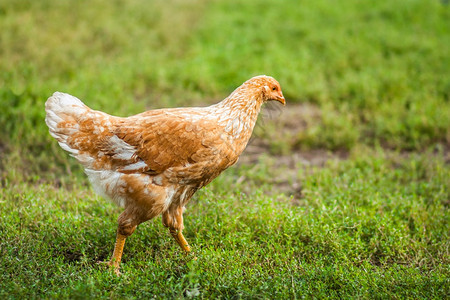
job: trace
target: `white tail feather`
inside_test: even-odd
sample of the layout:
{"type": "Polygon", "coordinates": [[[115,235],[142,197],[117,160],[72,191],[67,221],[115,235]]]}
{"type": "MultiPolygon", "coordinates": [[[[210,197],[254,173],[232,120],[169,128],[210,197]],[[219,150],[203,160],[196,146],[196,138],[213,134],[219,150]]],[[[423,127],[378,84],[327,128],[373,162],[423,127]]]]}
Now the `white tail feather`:
{"type": "Polygon", "coordinates": [[[63,149],[74,155],[78,154],[78,150],[70,147],[67,143],[67,138],[78,130],[78,125],[77,120],[81,115],[86,113],[90,109],[77,98],[65,93],[55,92],[45,103],[46,116],[45,121],[49,129],[51,136],[55,138],[63,149]],[[64,126],[59,126],[62,122],[69,122],[64,126]]]}

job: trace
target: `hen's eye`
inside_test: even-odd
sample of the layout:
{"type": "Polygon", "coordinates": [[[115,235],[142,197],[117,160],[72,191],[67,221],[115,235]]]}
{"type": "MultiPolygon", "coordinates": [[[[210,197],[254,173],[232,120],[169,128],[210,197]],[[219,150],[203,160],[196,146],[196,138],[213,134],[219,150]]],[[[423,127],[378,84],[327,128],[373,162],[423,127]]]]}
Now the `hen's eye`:
{"type": "Polygon", "coordinates": [[[276,87],[273,87],[272,90],[275,91],[276,89],[276,87]]]}

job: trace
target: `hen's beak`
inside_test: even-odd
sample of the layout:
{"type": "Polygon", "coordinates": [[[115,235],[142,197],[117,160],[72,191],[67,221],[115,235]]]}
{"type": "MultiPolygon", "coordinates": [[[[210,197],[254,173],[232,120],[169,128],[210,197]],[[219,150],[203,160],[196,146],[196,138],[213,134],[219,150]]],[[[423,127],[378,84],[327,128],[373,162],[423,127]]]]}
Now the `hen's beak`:
{"type": "Polygon", "coordinates": [[[274,99],[277,101],[278,101],[283,104],[284,107],[286,104],[286,102],[284,96],[280,95],[282,96],[278,96],[274,99]]]}

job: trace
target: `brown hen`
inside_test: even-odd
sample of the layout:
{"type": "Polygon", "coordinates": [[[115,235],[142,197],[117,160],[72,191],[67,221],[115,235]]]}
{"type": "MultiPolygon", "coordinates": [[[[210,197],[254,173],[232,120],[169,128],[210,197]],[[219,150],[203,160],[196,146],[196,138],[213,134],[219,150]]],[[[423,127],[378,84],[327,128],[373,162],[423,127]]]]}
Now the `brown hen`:
{"type": "Polygon", "coordinates": [[[123,207],[124,211],[119,217],[116,243],[112,257],[108,264],[114,266],[117,274],[126,237],[130,236],[139,224],[162,214],[162,221],[183,250],[189,252],[190,248],[182,233],[184,207],[197,190],[208,184],[224,170],[235,163],[246,146],[252,133],[262,104],[270,99],[286,104],[278,81],[268,76],[257,76],[245,82],[220,103],[207,107],[177,108],[153,110],[125,118],[112,116],[103,112],[92,110],[75,97],[57,91],[46,101],[46,123],[51,134],[63,149],[67,151],[81,163],[96,192],[123,207]]]}

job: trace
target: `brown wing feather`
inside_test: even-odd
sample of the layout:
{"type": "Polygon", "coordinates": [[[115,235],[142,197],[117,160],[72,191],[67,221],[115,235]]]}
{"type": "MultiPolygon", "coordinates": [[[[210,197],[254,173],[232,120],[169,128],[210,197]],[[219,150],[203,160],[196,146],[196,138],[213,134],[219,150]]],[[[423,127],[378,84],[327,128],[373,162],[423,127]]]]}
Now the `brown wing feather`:
{"type": "Polygon", "coordinates": [[[126,143],[136,148],[136,157],[144,162],[147,168],[141,171],[159,175],[170,168],[173,180],[202,181],[211,176],[214,178],[227,167],[237,160],[228,152],[226,143],[219,137],[223,130],[214,122],[209,121],[200,114],[195,121],[185,115],[192,116],[199,112],[187,109],[175,109],[173,110],[162,110],[152,111],[132,117],[121,119],[113,133],[126,143]]]}
{"type": "Polygon", "coordinates": [[[114,132],[114,134],[128,144],[136,148],[136,156],[146,163],[149,169],[159,174],[170,167],[183,165],[188,163],[190,156],[201,148],[201,132],[186,132],[186,127],[190,126],[186,120],[176,116],[167,116],[163,112],[152,116],[136,118],[132,117],[121,120],[114,132]]]}

